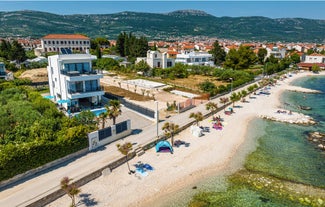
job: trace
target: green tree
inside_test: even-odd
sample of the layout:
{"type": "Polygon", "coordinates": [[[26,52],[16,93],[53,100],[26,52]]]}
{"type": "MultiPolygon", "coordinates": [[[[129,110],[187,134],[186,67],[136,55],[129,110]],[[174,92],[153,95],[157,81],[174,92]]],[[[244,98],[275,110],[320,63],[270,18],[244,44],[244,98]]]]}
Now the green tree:
{"type": "Polygon", "coordinates": [[[20,63],[26,60],[27,59],[24,48],[17,42],[19,41],[14,40],[11,45],[11,51],[10,49],[9,59],[11,60],[15,60],[19,63],[20,63]]]}
{"type": "Polygon", "coordinates": [[[310,55],[314,53],[315,52],[314,49],[311,48],[307,50],[307,55],[310,55]]]}
{"type": "Polygon", "coordinates": [[[211,94],[209,95],[214,95],[216,91],[217,88],[215,84],[207,80],[199,84],[199,88],[204,92],[211,94]]]}
{"type": "Polygon", "coordinates": [[[105,127],[105,122],[108,116],[108,113],[106,112],[102,113],[98,116],[98,118],[102,125],[101,128],[104,129],[105,127]]]}
{"type": "Polygon", "coordinates": [[[217,103],[211,102],[211,101],[207,103],[206,106],[206,110],[212,111],[211,112],[211,114],[217,110],[218,108],[218,107],[217,103]]]}
{"type": "Polygon", "coordinates": [[[314,64],[313,63],[311,70],[312,72],[317,73],[321,70],[319,66],[320,65],[314,64]]]}
{"type": "Polygon", "coordinates": [[[192,112],[189,116],[189,118],[194,118],[197,126],[199,125],[199,122],[203,120],[203,114],[201,112],[197,112],[197,113],[192,112]]]}
{"type": "Polygon", "coordinates": [[[121,116],[122,111],[121,110],[121,106],[120,101],[116,100],[110,100],[109,105],[106,105],[105,107],[107,111],[108,117],[113,120],[113,125],[117,124],[116,123],[116,119],[120,114],[121,116]]]}
{"type": "Polygon", "coordinates": [[[174,145],[174,135],[179,129],[179,125],[169,122],[165,122],[162,128],[162,130],[163,130],[166,137],[171,137],[171,143],[173,147],[174,145]]]}
{"type": "Polygon", "coordinates": [[[249,98],[251,98],[251,94],[255,89],[254,85],[250,85],[247,89],[249,93],[249,98]]]}
{"type": "Polygon", "coordinates": [[[127,35],[124,31],[122,34],[121,32],[118,36],[116,43],[116,49],[119,54],[121,57],[125,57],[126,56],[125,52],[126,44],[127,35]]]}
{"type": "Polygon", "coordinates": [[[247,96],[247,92],[244,88],[240,93],[241,93],[241,97],[243,102],[245,101],[245,97],[247,96]]]}
{"type": "Polygon", "coordinates": [[[69,183],[73,180],[67,177],[63,177],[65,178],[62,178],[60,183],[61,187],[62,190],[70,197],[72,202],[70,206],[72,207],[76,207],[75,198],[81,191],[79,188],[78,189],[74,183],[69,183]]]}
{"type": "Polygon", "coordinates": [[[94,68],[100,69],[103,70],[118,69],[120,68],[119,63],[119,62],[111,58],[100,58],[102,59],[98,59],[93,62],[94,64],[94,68]]]}
{"type": "Polygon", "coordinates": [[[237,65],[239,64],[240,60],[240,58],[238,52],[234,49],[230,49],[230,50],[226,56],[225,61],[223,66],[228,69],[237,69],[237,65]]]}
{"type": "Polygon", "coordinates": [[[98,37],[96,38],[91,40],[91,49],[96,49],[97,45],[102,46],[109,46],[110,44],[109,40],[104,37],[98,37]]]}
{"type": "Polygon", "coordinates": [[[290,57],[292,61],[292,62],[296,64],[300,62],[300,56],[296,53],[295,53],[290,56],[290,57]]]}
{"type": "Polygon", "coordinates": [[[235,103],[235,102],[239,101],[241,98],[241,94],[239,93],[235,93],[235,92],[231,94],[230,99],[233,104],[233,108],[235,103]]]}
{"type": "Polygon", "coordinates": [[[100,45],[98,43],[95,50],[97,58],[100,59],[102,58],[102,54],[100,45]]]}
{"type": "Polygon", "coordinates": [[[257,62],[257,57],[253,51],[247,46],[243,46],[242,44],[237,51],[235,49],[231,49],[227,55],[226,58],[224,65],[225,68],[235,69],[236,70],[241,69],[245,69],[249,68],[249,66],[257,62]]]}
{"type": "Polygon", "coordinates": [[[90,110],[84,110],[86,111],[82,111],[76,116],[75,117],[75,118],[79,124],[85,125],[89,125],[94,126],[95,122],[94,120],[95,118],[94,112],[93,114],[90,110]]]}
{"type": "MultiPolygon", "coordinates": [[[[225,106],[225,104],[229,102],[229,98],[227,97],[220,97],[219,101],[221,101],[219,102],[225,106]]],[[[225,111],[225,108],[224,109],[225,111]]]]}
{"type": "Polygon", "coordinates": [[[258,56],[258,60],[260,64],[264,64],[264,61],[267,54],[267,50],[264,48],[260,48],[258,51],[257,58],[258,56]]]}
{"type": "Polygon", "coordinates": [[[226,52],[223,50],[219,44],[218,40],[216,40],[213,45],[213,48],[210,52],[212,55],[213,56],[215,65],[221,65],[221,63],[225,61],[226,56],[226,52]]]}
{"type": "Polygon", "coordinates": [[[143,60],[142,60],[136,64],[135,67],[136,70],[145,73],[143,74],[147,74],[149,72],[150,68],[150,66],[143,60]]]}
{"type": "Polygon", "coordinates": [[[129,172],[127,173],[131,174],[132,172],[129,165],[128,160],[128,156],[129,154],[132,150],[132,143],[128,142],[126,143],[122,144],[124,145],[118,144],[116,145],[118,149],[118,151],[122,153],[124,156],[125,154],[126,161],[128,168],[129,172]]]}

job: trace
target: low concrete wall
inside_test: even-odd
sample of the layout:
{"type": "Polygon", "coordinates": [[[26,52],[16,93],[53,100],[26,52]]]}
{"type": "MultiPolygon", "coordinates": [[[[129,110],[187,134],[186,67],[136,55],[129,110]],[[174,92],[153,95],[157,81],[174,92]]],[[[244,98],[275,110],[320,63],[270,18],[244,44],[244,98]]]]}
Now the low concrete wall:
{"type": "Polygon", "coordinates": [[[0,190],[2,190],[6,188],[11,185],[13,185],[24,179],[27,179],[48,169],[73,159],[77,157],[79,157],[88,153],[88,147],[77,152],[71,154],[59,159],[53,161],[34,169],[28,171],[24,173],[14,176],[14,177],[7,180],[1,182],[0,185],[0,190]]]}
{"type": "Polygon", "coordinates": [[[116,125],[109,126],[111,127],[111,133],[112,135],[102,140],[99,140],[99,138],[98,131],[95,131],[88,134],[89,144],[89,150],[93,150],[101,146],[103,146],[110,143],[127,136],[131,134],[132,133],[131,124],[131,120],[126,120],[127,124],[127,130],[117,134],[116,131],[116,125]]]}

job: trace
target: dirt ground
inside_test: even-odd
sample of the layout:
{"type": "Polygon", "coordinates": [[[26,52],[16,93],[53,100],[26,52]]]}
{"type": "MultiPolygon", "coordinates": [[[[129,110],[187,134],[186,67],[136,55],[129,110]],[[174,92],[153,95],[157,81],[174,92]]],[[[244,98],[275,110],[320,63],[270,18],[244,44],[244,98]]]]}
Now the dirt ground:
{"type": "Polygon", "coordinates": [[[217,81],[215,77],[211,77],[200,75],[191,75],[187,77],[189,78],[178,79],[172,80],[168,80],[167,83],[170,84],[174,84],[178,86],[183,87],[190,89],[194,91],[199,91],[199,89],[198,84],[199,84],[205,81],[209,81],[215,84],[216,86],[223,85],[224,83],[220,81],[217,81]]]}
{"type": "Polygon", "coordinates": [[[167,102],[170,104],[174,102],[178,103],[179,102],[183,102],[189,98],[184,97],[164,91],[162,88],[156,88],[150,89],[146,88],[142,88],[138,86],[136,87],[133,85],[127,84],[123,82],[126,78],[122,76],[105,76],[101,81],[101,86],[116,86],[114,87],[107,87],[111,89],[110,93],[119,95],[118,92],[120,88],[125,90],[124,91],[128,91],[129,95],[124,94],[123,96],[127,99],[131,100],[133,103],[155,110],[157,106],[156,100],[158,103],[158,108],[161,116],[167,116],[172,114],[169,111],[168,114],[165,110],[167,107],[167,102]],[[151,100],[145,100],[137,99],[133,98],[139,95],[151,100]],[[135,93],[138,95],[131,95],[135,93]]]}
{"type": "Polygon", "coordinates": [[[24,78],[29,79],[33,82],[44,82],[48,81],[48,76],[47,69],[45,68],[38,68],[40,69],[35,69],[27,70],[20,75],[19,78],[24,78]]]}

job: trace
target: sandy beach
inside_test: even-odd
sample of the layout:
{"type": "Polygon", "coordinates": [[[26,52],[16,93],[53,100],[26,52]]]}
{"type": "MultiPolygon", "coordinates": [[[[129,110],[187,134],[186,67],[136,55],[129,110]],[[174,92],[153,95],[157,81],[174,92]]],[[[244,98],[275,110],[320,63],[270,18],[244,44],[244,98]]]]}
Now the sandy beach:
{"type": "MultiPolygon", "coordinates": [[[[245,141],[245,137],[249,121],[257,117],[268,116],[283,120],[296,120],[305,117],[305,115],[294,112],[290,115],[287,113],[277,113],[278,110],[285,110],[279,99],[282,92],[291,88],[290,84],[294,79],[310,75],[317,75],[310,72],[302,72],[278,82],[277,85],[270,88],[270,95],[254,95],[253,98],[246,98],[247,102],[236,102],[233,115],[225,115],[223,111],[216,113],[224,119],[223,124],[223,130],[212,129],[211,116],[199,123],[201,126],[210,127],[210,132],[204,132],[204,136],[198,137],[193,136],[188,128],[175,136],[175,140],[181,140],[187,143],[189,146],[181,145],[178,147],[174,147],[174,153],[157,153],[153,147],[144,154],[129,161],[130,167],[134,170],[134,165],[140,162],[149,164],[155,169],[152,171],[148,171],[148,175],[144,176],[136,173],[129,176],[127,165],[125,164],[110,172],[103,173],[101,177],[92,181],[81,187],[81,193],[77,198],[78,206],[110,206],[114,207],[137,206],[151,206],[150,204],[163,196],[184,188],[191,188],[194,183],[212,174],[225,170],[236,153],[241,144],[245,141]]],[[[64,196],[46,206],[56,207],[59,206],[68,206],[70,203],[70,197],[64,196]]],[[[295,88],[295,90],[304,91],[301,87],[300,89],[295,88]]],[[[116,143],[123,143],[121,140],[116,143]]]]}

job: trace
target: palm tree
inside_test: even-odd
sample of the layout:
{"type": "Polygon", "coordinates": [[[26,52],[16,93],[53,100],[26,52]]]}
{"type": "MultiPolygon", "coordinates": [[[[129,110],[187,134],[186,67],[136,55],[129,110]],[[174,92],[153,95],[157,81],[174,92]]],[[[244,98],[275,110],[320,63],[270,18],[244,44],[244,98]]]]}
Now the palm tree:
{"type": "Polygon", "coordinates": [[[108,115],[108,113],[106,112],[102,113],[101,113],[98,118],[102,124],[102,128],[101,126],[102,129],[105,128],[105,120],[107,119],[108,115]]]}
{"type": "Polygon", "coordinates": [[[241,96],[241,94],[239,93],[235,93],[235,92],[231,94],[230,99],[233,104],[233,108],[235,103],[235,102],[240,100],[241,96]]]}
{"type": "MultiPolygon", "coordinates": [[[[227,97],[221,97],[220,99],[220,103],[224,105],[229,102],[229,98],[227,97]]],[[[224,109],[225,111],[225,108],[224,109]]]]}
{"type": "Polygon", "coordinates": [[[197,112],[197,113],[192,112],[189,117],[190,118],[194,118],[198,127],[199,123],[199,121],[202,121],[203,120],[203,116],[201,112],[197,112]]]}
{"type": "Polygon", "coordinates": [[[255,89],[254,85],[251,85],[247,88],[249,93],[249,98],[251,98],[251,94],[254,90],[255,89]]]}
{"type": "Polygon", "coordinates": [[[72,207],[76,207],[75,200],[75,196],[79,194],[81,191],[81,190],[77,188],[75,184],[72,184],[69,182],[73,180],[67,177],[63,177],[65,178],[62,178],[60,183],[61,187],[62,190],[70,197],[72,201],[71,205],[72,207]]]}
{"type": "Polygon", "coordinates": [[[179,127],[179,125],[172,123],[167,122],[163,125],[162,130],[164,130],[165,136],[167,137],[171,136],[171,143],[173,147],[174,145],[174,134],[178,131],[179,127]]]}
{"type": "Polygon", "coordinates": [[[241,97],[244,103],[245,100],[244,98],[245,98],[247,94],[247,91],[245,89],[241,91],[241,97]]]}
{"type": "Polygon", "coordinates": [[[124,155],[125,155],[128,168],[129,172],[130,175],[132,172],[129,165],[128,160],[128,156],[130,151],[132,151],[132,144],[129,142],[128,142],[124,144],[123,145],[119,144],[116,145],[118,149],[118,151],[122,153],[124,155]]]}
{"type": "Polygon", "coordinates": [[[113,121],[113,125],[117,124],[116,123],[116,119],[120,114],[121,116],[122,111],[121,110],[121,106],[120,101],[116,100],[110,100],[109,105],[110,106],[106,105],[105,108],[106,108],[109,119],[112,119],[113,121]]]}
{"type": "Polygon", "coordinates": [[[218,109],[218,107],[217,103],[212,102],[208,102],[206,105],[206,110],[212,111],[210,112],[212,113],[218,109]]]}

